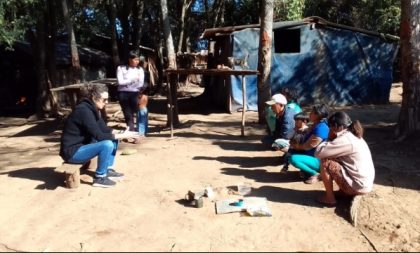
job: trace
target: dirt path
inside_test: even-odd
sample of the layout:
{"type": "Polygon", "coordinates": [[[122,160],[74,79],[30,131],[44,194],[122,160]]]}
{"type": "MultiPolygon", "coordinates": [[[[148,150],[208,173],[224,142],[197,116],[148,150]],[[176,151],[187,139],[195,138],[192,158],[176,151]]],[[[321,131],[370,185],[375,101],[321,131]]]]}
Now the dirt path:
{"type": "MultiPolygon", "coordinates": [[[[371,145],[377,171],[374,194],[364,200],[360,213],[359,226],[355,228],[350,224],[339,210],[319,207],[313,199],[322,191],[322,184],[306,185],[299,180],[298,173],[293,167],[288,175],[279,175],[279,153],[263,150],[259,141],[264,132],[264,127],[256,124],[257,116],[255,112],[247,112],[246,137],[240,137],[240,113],[203,115],[197,114],[179,115],[184,128],[175,130],[175,137],[171,139],[168,131],[158,131],[166,121],[166,115],[150,113],[152,132],[143,143],[137,145],[122,143],[117,158],[117,169],[126,174],[125,180],[112,189],[95,188],[91,186],[91,173],[82,175],[83,184],[75,191],[64,188],[60,175],[53,169],[62,162],[57,154],[60,131],[59,121],[44,121],[31,124],[19,125],[24,121],[17,119],[3,119],[0,128],[1,147],[0,152],[0,251],[376,251],[420,251],[419,177],[418,164],[419,145],[415,145],[400,154],[391,149],[396,145],[389,139],[398,114],[398,105],[391,104],[386,106],[346,108],[353,116],[359,116],[367,128],[366,138],[371,145]],[[266,197],[273,217],[247,217],[237,213],[219,215],[215,214],[215,200],[238,197],[229,193],[228,189],[241,182],[249,182],[252,186],[252,196],[266,197]],[[183,200],[187,191],[201,189],[209,184],[216,190],[216,199],[204,199],[204,207],[199,209],[187,206],[183,200]],[[120,151],[126,148],[137,149],[137,154],[123,156],[120,151]]],[[[114,104],[107,113],[113,114],[118,107],[114,104]]],[[[122,123],[112,121],[112,127],[122,123]]]]}

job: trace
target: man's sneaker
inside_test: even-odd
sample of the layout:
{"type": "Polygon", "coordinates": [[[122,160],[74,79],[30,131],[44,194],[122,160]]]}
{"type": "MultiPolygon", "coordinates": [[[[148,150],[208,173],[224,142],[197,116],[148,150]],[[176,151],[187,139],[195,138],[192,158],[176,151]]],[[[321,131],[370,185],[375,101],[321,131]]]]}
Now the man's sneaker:
{"type": "Polygon", "coordinates": [[[124,175],[123,173],[116,172],[115,170],[110,168],[111,169],[108,169],[107,173],[107,177],[111,179],[115,179],[113,180],[117,179],[119,180],[123,179],[124,175]]]}
{"type": "Polygon", "coordinates": [[[94,178],[92,186],[97,187],[110,188],[115,186],[116,184],[117,183],[111,180],[107,177],[97,177],[95,178],[94,178]]]}

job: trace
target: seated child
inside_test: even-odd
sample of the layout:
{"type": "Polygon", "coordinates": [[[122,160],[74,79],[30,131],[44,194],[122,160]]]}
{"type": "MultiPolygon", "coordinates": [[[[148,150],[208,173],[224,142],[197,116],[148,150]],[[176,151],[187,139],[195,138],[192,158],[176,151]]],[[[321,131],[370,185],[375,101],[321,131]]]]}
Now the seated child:
{"type": "MultiPolygon", "coordinates": [[[[304,143],[306,134],[308,129],[308,125],[307,124],[309,120],[309,116],[305,113],[303,112],[299,112],[301,113],[298,113],[294,116],[295,126],[293,135],[290,140],[291,141],[298,143],[304,143]]],[[[291,148],[289,148],[287,152],[284,155],[284,165],[281,171],[282,172],[286,172],[288,171],[288,167],[290,163],[290,155],[298,153],[298,151],[291,148]]]]}

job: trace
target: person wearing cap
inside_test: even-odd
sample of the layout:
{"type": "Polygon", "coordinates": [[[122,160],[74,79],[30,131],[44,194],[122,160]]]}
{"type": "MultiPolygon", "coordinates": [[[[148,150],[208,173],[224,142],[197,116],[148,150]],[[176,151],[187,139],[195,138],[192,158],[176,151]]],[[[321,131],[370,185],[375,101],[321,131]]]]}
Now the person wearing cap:
{"type": "Polygon", "coordinates": [[[143,69],[139,66],[140,58],[135,51],[130,51],[128,59],[128,64],[119,66],[118,65],[117,72],[118,92],[119,102],[123,112],[124,117],[128,130],[135,131],[134,119],[137,115],[138,107],[138,96],[144,85],[144,73],[143,69]]]}
{"type": "Polygon", "coordinates": [[[293,134],[294,128],[294,116],[296,113],[293,109],[286,107],[287,103],[287,100],[284,95],[280,94],[274,94],[270,100],[265,103],[270,106],[270,110],[271,109],[275,116],[275,122],[274,131],[270,132],[268,136],[265,136],[262,140],[262,142],[276,149],[280,149],[284,148],[288,146],[288,141],[293,134]]]}
{"type": "MultiPolygon", "coordinates": [[[[302,110],[300,106],[297,101],[297,94],[296,90],[292,87],[284,87],[280,90],[280,94],[284,95],[287,101],[286,107],[293,109],[295,112],[295,114],[302,112],[302,110]]],[[[275,130],[276,122],[276,115],[271,108],[271,106],[267,106],[266,109],[266,120],[268,129],[272,134],[275,130]]]]}

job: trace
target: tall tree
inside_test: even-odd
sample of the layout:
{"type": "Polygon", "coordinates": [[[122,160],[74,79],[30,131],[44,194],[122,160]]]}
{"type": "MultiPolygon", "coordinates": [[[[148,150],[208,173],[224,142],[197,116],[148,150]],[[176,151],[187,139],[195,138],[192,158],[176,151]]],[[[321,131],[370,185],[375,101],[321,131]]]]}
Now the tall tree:
{"type": "Polygon", "coordinates": [[[107,0],[107,10],[110,27],[111,48],[112,53],[112,57],[114,68],[115,70],[120,63],[120,60],[118,46],[118,36],[116,27],[117,13],[115,0],[107,0]]]}
{"type": "Polygon", "coordinates": [[[401,42],[401,66],[403,86],[403,94],[402,103],[397,131],[398,135],[403,137],[420,132],[420,2],[417,0],[401,0],[401,19],[400,36],[401,42]]]}
{"type": "Polygon", "coordinates": [[[51,49],[47,51],[47,59],[48,77],[47,81],[51,82],[52,86],[51,88],[57,86],[57,79],[56,56],[56,52],[55,48],[56,44],[57,22],[57,9],[55,1],[49,1],[47,7],[47,20],[49,25],[47,26],[48,30],[47,43],[47,48],[51,49]]]}
{"type": "Polygon", "coordinates": [[[180,30],[179,39],[178,48],[177,52],[182,52],[182,51],[185,47],[185,41],[186,43],[185,37],[186,27],[186,20],[187,14],[191,6],[194,1],[192,0],[183,0],[182,11],[181,9],[180,26],[180,30]]]}
{"type": "Polygon", "coordinates": [[[270,81],[272,41],[272,34],[273,12],[273,0],[262,0],[260,16],[261,21],[260,26],[260,38],[259,53],[258,70],[260,74],[258,77],[258,109],[259,123],[265,123],[265,102],[269,100],[271,94],[270,85],[270,81]]]}
{"type": "Polygon", "coordinates": [[[48,98],[48,87],[46,77],[46,50],[46,29],[45,14],[43,11],[39,11],[37,18],[36,29],[36,33],[35,37],[33,41],[33,54],[35,59],[36,65],[36,73],[38,84],[37,94],[36,101],[36,112],[38,117],[42,119],[44,112],[45,112],[50,110],[48,98]]]}
{"type": "MultiPolygon", "coordinates": [[[[165,41],[167,54],[168,66],[169,69],[176,69],[177,67],[176,62],[176,58],[171,30],[170,27],[170,22],[168,13],[167,0],[161,0],[161,8],[162,22],[165,41]]],[[[170,75],[169,77],[170,91],[170,95],[168,95],[168,100],[170,105],[172,105],[172,108],[168,108],[168,123],[169,125],[173,124],[175,126],[179,125],[178,109],[177,100],[177,79],[175,75],[170,75]]]]}
{"type": "Polygon", "coordinates": [[[142,20],[144,9],[144,1],[142,0],[138,0],[134,2],[133,9],[133,29],[132,40],[133,48],[137,49],[141,42],[142,36],[142,20]]]}
{"type": "Polygon", "coordinates": [[[62,5],[64,21],[66,26],[66,28],[68,35],[68,39],[69,45],[70,47],[72,68],[73,80],[76,83],[80,82],[81,78],[81,69],[76,39],[73,27],[73,21],[71,20],[70,13],[67,2],[67,0],[61,0],[61,5],[62,5]]]}

